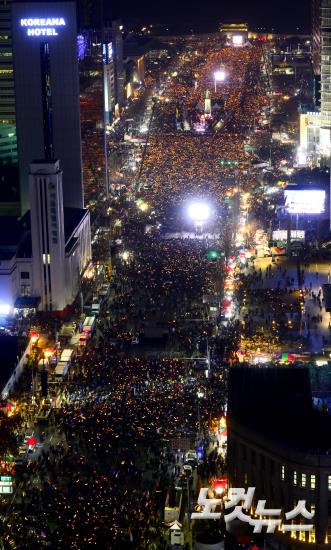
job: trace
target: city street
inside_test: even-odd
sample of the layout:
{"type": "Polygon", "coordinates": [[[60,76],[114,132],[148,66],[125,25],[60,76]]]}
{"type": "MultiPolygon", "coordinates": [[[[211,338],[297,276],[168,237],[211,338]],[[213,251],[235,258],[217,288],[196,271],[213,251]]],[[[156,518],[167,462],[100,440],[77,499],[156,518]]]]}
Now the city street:
{"type": "MultiPolygon", "coordinates": [[[[165,520],[166,512],[183,526],[184,547],[191,550],[199,529],[199,521],[190,521],[191,511],[200,509],[197,501],[200,487],[210,487],[221,477],[227,485],[226,423],[228,370],[242,363],[259,365],[275,362],[285,355],[321,354],[330,342],[330,315],[324,308],[321,286],[331,280],[329,262],[303,264],[300,258],[256,253],[260,243],[253,241],[253,233],[265,234],[274,221],[278,197],[269,199],[256,152],[271,147],[271,136],[265,129],[270,101],[270,85],[264,69],[267,47],[256,40],[241,47],[225,46],[224,39],[217,36],[184,41],[172,59],[150,71],[150,83],[139,97],[139,105],[128,110],[131,129],[122,122],[107,134],[107,146],[114,154],[109,195],[92,201],[93,260],[84,274],[79,297],[68,320],[48,326],[47,318],[39,321],[37,360],[31,362],[33,399],[29,394],[30,374],[15,389],[15,398],[24,414],[23,400],[30,401],[37,413],[48,407],[49,415],[37,424],[37,414],[29,416],[26,428],[33,429],[39,444],[17,466],[14,497],[2,506],[3,547],[34,550],[47,546],[56,549],[108,548],[114,550],[168,549],[171,523],[165,520]],[[46,371],[42,359],[47,352],[48,402],[33,377],[46,371]],[[69,359],[57,361],[69,349],[69,359]]],[[[84,148],[98,138],[86,124],[84,136],[84,148]]],[[[91,199],[97,191],[93,173],[87,185],[91,199]]],[[[243,548],[234,540],[231,548],[243,548]]]]}

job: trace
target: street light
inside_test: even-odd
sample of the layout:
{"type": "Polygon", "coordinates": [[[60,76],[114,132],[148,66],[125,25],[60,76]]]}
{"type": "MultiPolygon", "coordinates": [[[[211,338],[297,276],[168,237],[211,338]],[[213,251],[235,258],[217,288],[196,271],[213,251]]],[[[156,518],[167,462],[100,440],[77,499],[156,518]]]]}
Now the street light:
{"type": "Polygon", "coordinates": [[[121,255],[122,258],[124,262],[127,262],[129,260],[130,256],[130,252],[126,251],[123,251],[121,255]]]}
{"type": "Polygon", "coordinates": [[[149,204],[141,199],[138,199],[136,202],[137,207],[140,211],[145,212],[149,209],[149,204]]]}
{"type": "Polygon", "coordinates": [[[194,202],[189,205],[188,210],[189,215],[192,220],[196,222],[205,222],[210,216],[211,210],[210,212],[210,207],[207,203],[203,202],[194,202]]]}
{"type": "Polygon", "coordinates": [[[222,68],[214,72],[215,91],[216,94],[217,88],[217,82],[224,82],[224,81],[226,78],[226,74],[224,69],[222,68]]]}
{"type": "Polygon", "coordinates": [[[196,201],[189,204],[188,209],[188,215],[193,222],[194,222],[196,227],[196,232],[199,228],[202,232],[202,227],[205,222],[210,218],[211,213],[211,209],[208,203],[201,201],[196,201]]]}

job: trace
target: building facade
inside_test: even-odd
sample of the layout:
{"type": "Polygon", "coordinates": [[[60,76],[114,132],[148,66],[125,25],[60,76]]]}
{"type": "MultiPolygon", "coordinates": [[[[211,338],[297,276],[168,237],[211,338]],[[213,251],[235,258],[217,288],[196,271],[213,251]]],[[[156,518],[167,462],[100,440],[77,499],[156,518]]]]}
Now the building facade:
{"type": "Polygon", "coordinates": [[[321,14],[320,19],[321,23],[320,32],[321,72],[321,146],[325,154],[330,157],[331,137],[331,0],[321,0],[320,4],[321,14]]]}
{"type": "MultiPolygon", "coordinates": [[[[122,30],[123,28],[121,20],[115,20],[109,26],[105,26],[103,30],[103,40],[104,44],[111,44],[111,63],[113,68],[114,80],[114,98],[116,111],[119,112],[124,105],[125,101],[124,89],[125,85],[125,73],[123,55],[123,39],[122,30]]],[[[109,56],[107,60],[110,60],[109,56]]]]}
{"type": "Polygon", "coordinates": [[[64,218],[62,187],[62,173],[59,166],[59,162],[42,161],[31,164],[30,168],[29,185],[31,217],[31,227],[33,270],[34,292],[40,292],[41,302],[41,309],[46,311],[63,310],[67,304],[66,294],[64,218]]]}
{"type": "MultiPolygon", "coordinates": [[[[302,155],[302,164],[309,164],[316,165],[320,154],[320,126],[321,116],[320,112],[309,112],[300,114],[300,152],[302,155]]],[[[298,159],[299,163],[300,165],[300,159],[298,159]]]]}
{"type": "Polygon", "coordinates": [[[15,96],[14,85],[13,62],[11,22],[11,0],[0,0],[0,163],[7,164],[17,163],[16,119],[15,114],[15,96]]]}
{"type": "Polygon", "coordinates": [[[40,161],[31,163],[29,179],[31,209],[18,220],[14,218],[0,218],[0,229],[7,228],[11,235],[2,233],[0,240],[0,314],[11,313],[15,310],[30,309],[52,312],[60,312],[73,303],[79,293],[81,278],[86,267],[91,260],[90,216],[88,210],[63,207],[62,178],[59,161],[40,161]]]}
{"type": "Polygon", "coordinates": [[[314,98],[316,106],[320,106],[320,92],[321,70],[321,4],[322,0],[312,0],[312,61],[314,77],[314,98]]]}
{"type": "MultiPolygon", "coordinates": [[[[307,509],[315,513],[313,529],[309,532],[300,531],[291,535],[278,530],[276,534],[285,549],[298,548],[305,548],[324,549],[331,548],[331,455],[314,453],[299,452],[282,445],[230,419],[228,423],[228,462],[230,466],[230,479],[232,487],[255,487],[255,500],[252,506],[252,512],[256,507],[258,499],[266,499],[268,508],[280,508],[284,511],[291,511],[299,500],[305,500],[307,509]]],[[[292,523],[299,522],[299,518],[292,523]]]]}
{"type": "Polygon", "coordinates": [[[73,302],[78,293],[82,271],[91,259],[89,217],[87,211],[81,210],[79,224],[74,223],[71,231],[65,235],[66,227],[62,191],[62,172],[58,161],[36,161],[30,165],[29,187],[30,197],[33,280],[33,294],[40,294],[40,309],[44,311],[62,311],[73,302]]]}
{"type": "Polygon", "coordinates": [[[284,527],[277,528],[274,535],[275,543],[272,547],[284,550],[311,548],[321,550],[331,548],[331,417],[313,408],[309,370],[303,368],[265,367],[267,368],[242,367],[231,369],[229,379],[229,398],[227,424],[228,428],[228,458],[230,487],[255,487],[255,493],[250,512],[254,516],[258,499],[266,500],[266,509],[280,509],[282,524],[312,524],[313,528],[308,531],[300,530],[292,532],[285,532],[284,527]],[[300,500],[306,500],[306,510],[315,514],[309,521],[300,515],[292,520],[286,520],[285,513],[294,509],[300,500]]]}
{"type": "Polygon", "coordinates": [[[32,2],[12,3],[12,23],[17,131],[22,213],[26,211],[29,205],[28,186],[29,165],[35,159],[45,159],[45,153],[48,149],[51,157],[60,159],[63,172],[63,198],[65,207],[83,208],[83,193],[81,149],[80,119],[76,11],[75,2],[32,2]],[[45,133],[45,125],[49,129],[45,133]]]}

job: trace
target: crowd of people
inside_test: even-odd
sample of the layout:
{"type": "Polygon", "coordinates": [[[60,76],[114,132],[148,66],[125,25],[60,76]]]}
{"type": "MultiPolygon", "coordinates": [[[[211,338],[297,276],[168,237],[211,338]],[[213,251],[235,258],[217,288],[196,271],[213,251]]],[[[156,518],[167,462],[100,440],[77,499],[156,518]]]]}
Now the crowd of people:
{"type": "MultiPolygon", "coordinates": [[[[163,508],[167,491],[183,462],[183,449],[176,448],[184,439],[193,449],[198,439],[204,443],[205,455],[200,469],[202,478],[224,472],[224,464],[216,452],[209,453],[209,429],[214,419],[220,419],[226,406],[226,369],[223,361],[225,345],[216,344],[210,353],[207,342],[214,340],[216,323],[204,298],[220,293],[224,272],[222,260],[210,261],[206,255],[211,246],[207,239],[164,239],[165,231],[179,231],[185,226],[179,207],[190,197],[203,196],[213,201],[216,213],[212,229],[219,235],[212,245],[220,250],[230,246],[235,220],[235,208],[223,211],[222,221],[218,216],[228,189],[225,179],[232,175],[238,183],[249,185],[251,175],[239,175],[239,171],[220,162],[223,158],[244,163],[248,160],[244,148],[244,131],[259,114],[264,103],[263,86],[258,79],[261,54],[259,47],[243,49],[209,47],[196,55],[192,53],[181,65],[180,79],[169,80],[166,92],[169,101],[159,103],[141,175],[141,187],[148,182],[153,186],[147,195],[148,212],[140,212],[123,202],[121,240],[127,255],[118,254],[114,277],[93,338],[82,356],[78,358],[62,388],[64,399],[62,408],[52,412],[44,446],[36,459],[21,467],[14,499],[4,514],[3,535],[4,545],[18,549],[64,548],[80,550],[84,548],[141,549],[164,547],[163,508]],[[176,101],[181,97],[189,113],[202,101],[212,73],[222,63],[227,67],[228,77],[224,92],[226,96],[225,108],[229,114],[226,131],[213,131],[203,136],[170,128],[176,117],[176,101]]],[[[229,352],[238,332],[238,323],[230,323],[224,330],[229,352]]]]}

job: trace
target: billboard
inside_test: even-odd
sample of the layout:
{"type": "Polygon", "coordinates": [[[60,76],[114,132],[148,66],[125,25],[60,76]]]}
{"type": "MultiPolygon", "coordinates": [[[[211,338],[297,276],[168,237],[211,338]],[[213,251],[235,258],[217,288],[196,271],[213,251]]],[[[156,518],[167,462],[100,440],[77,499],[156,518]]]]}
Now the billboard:
{"type": "MultiPolygon", "coordinates": [[[[48,125],[47,140],[53,147],[63,172],[63,189],[64,207],[83,208],[83,198],[81,152],[81,135],[79,93],[79,88],[76,5],[74,1],[28,2],[12,2],[12,23],[15,90],[15,101],[18,147],[21,199],[21,207],[24,212],[29,206],[28,176],[30,163],[34,159],[43,159],[45,154],[44,132],[45,128],[44,122],[52,120],[52,124],[48,125]]],[[[84,48],[84,37],[80,37],[80,45],[84,48]]]]}
{"type": "Polygon", "coordinates": [[[102,52],[103,64],[107,65],[110,64],[111,61],[113,56],[112,44],[111,42],[109,43],[103,43],[102,48],[102,52]]]}
{"type": "MultiPolygon", "coordinates": [[[[272,240],[277,241],[287,242],[287,230],[274,230],[272,233],[272,240]]],[[[305,240],[305,231],[303,230],[291,230],[291,241],[300,241],[304,242],[305,240]]]]}
{"type": "Polygon", "coordinates": [[[326,194],[324,190],[318,189],[287,189],[284,191],[285,195],[285,206],[288,213],[293,214],[320,214],[325,212],[325,204],[326,194]]]}

